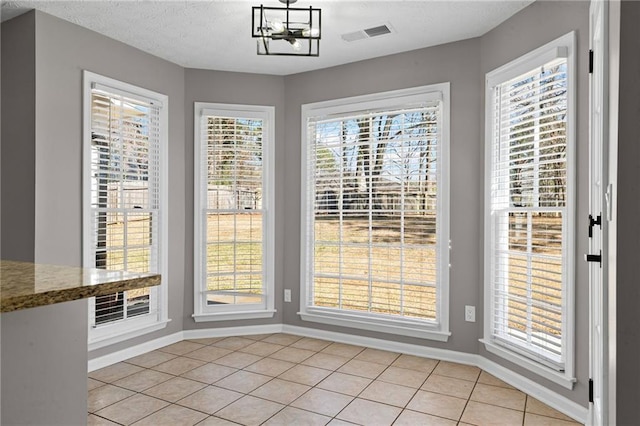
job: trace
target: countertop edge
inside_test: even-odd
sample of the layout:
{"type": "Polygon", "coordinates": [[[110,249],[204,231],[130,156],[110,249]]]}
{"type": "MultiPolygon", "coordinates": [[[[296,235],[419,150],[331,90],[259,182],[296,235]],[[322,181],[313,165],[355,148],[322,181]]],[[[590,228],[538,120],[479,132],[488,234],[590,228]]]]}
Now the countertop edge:
{"type": "Polygon", "coordinates": [[[161,281],[161,276],[157,274],[147,276],[121,280],[114,282],[71,288],[67,289],[53,290],[32,295],[17,296],[3,299],[0,306],[0,313],[5,313],[24,309],[37,307],[100,296],[107,295],[123,291],[155,286],[160,285],[161,281]]]}

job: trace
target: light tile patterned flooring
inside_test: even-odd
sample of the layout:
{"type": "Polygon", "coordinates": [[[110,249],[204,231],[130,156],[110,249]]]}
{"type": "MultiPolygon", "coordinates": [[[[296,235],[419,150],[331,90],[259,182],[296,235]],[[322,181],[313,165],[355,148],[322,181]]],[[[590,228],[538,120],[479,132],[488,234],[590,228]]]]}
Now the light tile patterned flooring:
{"type": "Polygon", "coordinates": [[[408,425],[578,425],[570,418],[475,367],[368,348],[285,334],[185,340],[90,373],[88,381],[88,425],[95,425],[246,425],[408,425]]]}

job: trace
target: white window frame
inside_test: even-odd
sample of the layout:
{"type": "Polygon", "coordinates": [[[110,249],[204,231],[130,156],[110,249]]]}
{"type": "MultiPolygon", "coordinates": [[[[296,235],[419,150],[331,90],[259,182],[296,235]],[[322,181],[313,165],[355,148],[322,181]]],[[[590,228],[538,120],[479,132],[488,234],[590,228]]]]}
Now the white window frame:
{"type": "Polygon", "coordinates": [[[158,261],[160,265],[161,284],[153,289],[150,298],[151,313],[146,314],[94,327],[95,297],[88,300],[89,308],[88,347],[90,351],[155,331],[164,328],[170,320],[168,316],[168,252],[167,248],[168,222],[168,96],[85,70],[83,74],[83,266],[94,267],[95,261],[91,254],[92,238],[91,180],[91,90],[96,85],[105,86],[114,93],[121,93],[134,98],[140,98],[153,101],[162,105],[159,116],[160,122],[160,139],[159,194],[160,198],[159,213],[160,223],[158,233],[160,241],[158,247],[158,261]]]}
{"type": "Polygon", "coordinates": [[[275,313],[274,256],[275,246],[274,179],[275,111],[274,106],[264,106],[195,102],[194,107],[194,312],[192,316],[196,322],[272,318],[275,313]],[[207,142],[201,136],[201,120],[204,114],[209,115],[242,118],[259,118],[263,120],[263,201],[263,281],[264,291],[263,304],[253,304],[207,305],[204,290],[206,283],[202,249],[206,243],[203,233],[201,218],[202,210],[207,208],[202,189],[206,190],[206,183],[201,175],[202,144],[207,142]]]}
{"type": "Polygon", "coordinates": [[[450,89],[450,82],[443,83],[302,105],[301,136],[301,247],[300,278],[301,282],[300,315],[302,320],[366,330],[421,338],[446,342],[451,334],[449,330],[449,262],[450,238],[449,228],[450,216],[449,202],[450,198],[449,179],[450,89]],[[436,303],[437,321],[408,318],[384,318],[364,312],[347,311],[336,312],[307,304],[313,281],[313,267],[308,266],[313,263],[313,235],[309,225],[313,214],[313,201],[311,191],[307,191],[306,184],[310,172],[308,168],[309,141],[307,129],[308,118],[336,114],[372,110],[401,108],[405,105],[421,103],[431,101],[441,101],[442,115],[441,133],[438,148],[438,202],[436,211],[437,219],[437,256],[438,280],[436,290],[436,303]]]}
{"type": "Polygon", "coordinates": [[[480,340],[488,351],[529,370],[568,389],[572,389],[576,380],[574,376],[575,336],[575,228],[576,221],[575,212],[576,188],[575,184],[576,164],[575,152],[576,118],[576,83],[575,32],[571,32],[544,45],[486,74],[485,95],[485,238],[484,279],[484,337],[480,340]],[[516,347],[499,343],[492,335],[492,314],[494,310],[494,303],[492,279],[493,246],[492,237],[494,233],[491,208],[492,202],[491,192],[492,154],[494,139],[494,110],[493,106],[495,87],[560,57],[567,57],[567,125],[566,129],[567,199],[567,224],[563,238],[566,248],[567,257],[563,265],[563,275],[564,279],[562,296],[566,309],[563,316],[565,322],[565,332],[563,349],[565,353],[564,369],[560,370],[540,360],[536,360],[516,347]]]}

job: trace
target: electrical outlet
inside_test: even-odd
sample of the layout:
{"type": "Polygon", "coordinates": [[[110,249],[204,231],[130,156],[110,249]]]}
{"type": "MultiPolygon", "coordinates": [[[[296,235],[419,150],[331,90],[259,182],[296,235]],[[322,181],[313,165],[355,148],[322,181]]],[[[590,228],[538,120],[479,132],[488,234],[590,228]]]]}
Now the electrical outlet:
{"type": "Polygon", "coordinates": [[[475,322],[475,306],[466,305],[465,308],[465,321],[470,322],[475,322]]]}
{"type": "Polygon", "coordinates": [[[284,302],[291,302],[291,290],[289,289],[285,289],[284,292],[284,302]]]}

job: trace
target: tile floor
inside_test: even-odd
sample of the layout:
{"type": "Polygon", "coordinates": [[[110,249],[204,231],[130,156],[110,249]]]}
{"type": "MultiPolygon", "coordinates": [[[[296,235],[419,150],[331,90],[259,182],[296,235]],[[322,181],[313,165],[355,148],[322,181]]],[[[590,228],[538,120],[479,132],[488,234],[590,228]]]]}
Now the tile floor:
{"type": "Polygon", "coordinates": [[[475,367],[345,344],[284,334],[185,340],[90,373],[88,381],[88,425],[95,425],[257,425],[428,425],[578,425],[570,418],[475,367]]]}

